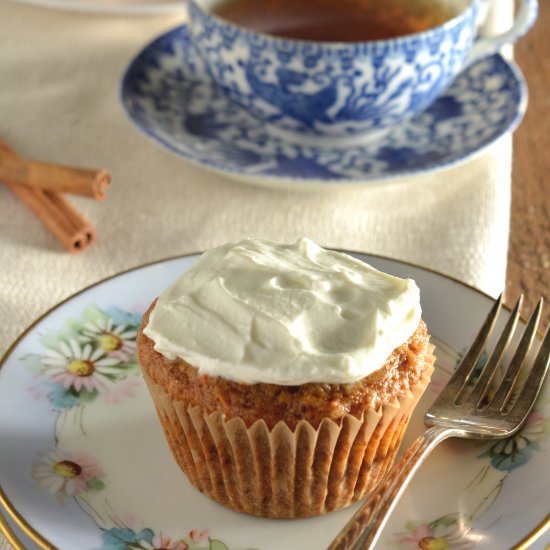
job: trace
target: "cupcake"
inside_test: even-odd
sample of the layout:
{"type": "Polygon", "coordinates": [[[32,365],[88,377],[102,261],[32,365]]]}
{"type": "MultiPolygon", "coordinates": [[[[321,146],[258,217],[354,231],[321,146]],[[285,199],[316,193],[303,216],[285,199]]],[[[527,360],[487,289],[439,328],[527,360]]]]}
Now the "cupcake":
{"type": "Polygon", "coordinates": [[[206,251],[196,263],[153,302],[144,317],[138,337],[139,362],[173,456],[193,485],[212,499],[234,510],[264,517],[293,518],[321,515],[354,503],[375,487],[392,463],[413,410],[429,381],[434,359],[426,325],[422,319],[418,288],[414,281],[385,274],[348,255],[324,249],[305,237],[291,245],[250,239],[206,251]]]}

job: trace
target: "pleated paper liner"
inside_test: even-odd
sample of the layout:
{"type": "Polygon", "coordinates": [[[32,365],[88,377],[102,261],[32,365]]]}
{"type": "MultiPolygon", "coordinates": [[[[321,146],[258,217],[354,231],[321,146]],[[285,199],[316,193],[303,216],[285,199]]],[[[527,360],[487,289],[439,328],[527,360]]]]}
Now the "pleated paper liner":
{"type": "Polygon", "coordinates": [[[293,432],[282,420],[271,431],[263,420],[258,420],[248,429],[241,418],[228,419],[220,412],[209,413],[184,401],[176,401],[142,370],[171,450],[179,466],[197,489],[219,503],[234,510],[258,516],[280,518],[298,518],[319,515],[345,507],[359,500],[375,487],[393,462],[413,410],[428,384],[433,368],[434,357],[430,354],[422,377],[411,391],[382,406],[379,411],[367,410],[361,420],[351,415],[345,415],[339,424],[327,418],[315,429],[305,420],[300,421],[293,432]]]}

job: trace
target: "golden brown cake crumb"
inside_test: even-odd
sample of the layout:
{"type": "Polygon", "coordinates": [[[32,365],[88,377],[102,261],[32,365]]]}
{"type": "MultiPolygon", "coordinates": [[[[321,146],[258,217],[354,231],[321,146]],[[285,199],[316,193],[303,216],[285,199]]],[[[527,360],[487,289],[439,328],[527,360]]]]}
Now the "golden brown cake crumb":
{"type": "Polygon", "coordinates": [[[378,409],[382,403],[390,402],[398,395],[405,394],[419,379],[423,372],[429,345],[429,337],[425,323],[421,321],[417,329],[409,339],[392,353],[381,368],[370,375],[352,384],[309,383],[297,386],[287,386],[260,383],[250,385],[201,374],[198,370],[181,359],[170,360],[155,351],[153,341],[142,333],[153,305],[145,315],[138,337],[138,349],[141,363],[153,381],[162,386],[176,400],[185,400],[210,412],[217,411],[223,412],[228,418],[241,417],[248,427],[258,419],[264,419],[271,429],[281,419],[293,430],[299,420],[305,419],[316,429],[323,418],[328,417],[338,422],[346,413],[360,418],[365,409],[378,409]]]}

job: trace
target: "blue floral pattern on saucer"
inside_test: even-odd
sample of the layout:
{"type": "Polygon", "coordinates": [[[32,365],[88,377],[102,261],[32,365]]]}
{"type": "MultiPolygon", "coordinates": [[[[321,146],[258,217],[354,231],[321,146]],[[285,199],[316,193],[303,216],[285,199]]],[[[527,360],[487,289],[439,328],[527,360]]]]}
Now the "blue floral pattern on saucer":
{"type": "Polygon", "coordinates": [[[261,183],[312,183],[331,184],[362,183],[400,175],[419,173],[452,165],[470,158],[507,132],[513,131],[522,119],[527,103],[526,85],[518,68],[497,54],[479,61],[460,74],[449,89],[427,110],[378,140],[347,147],[335,141],[327,146],[310,146],[289,142],[267,129],[265,124],[228,98],[210,79],[206,69],[191,40],[187,27],[181,26],[154,40],[131,62],[123,77],[121,91],[122,104],[133,123],[152,139],[188,160],[246,181],[261,183]]]}

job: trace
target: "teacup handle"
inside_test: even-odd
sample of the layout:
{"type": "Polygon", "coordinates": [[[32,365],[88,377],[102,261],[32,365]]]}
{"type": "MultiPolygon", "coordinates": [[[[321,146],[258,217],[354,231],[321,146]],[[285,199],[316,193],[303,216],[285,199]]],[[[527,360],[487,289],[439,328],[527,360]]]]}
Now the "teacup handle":
{"type": "Polygon", "coordinates": [[[520,7],[512,27],[507,31],[501,34],[495,36],[480,38],[475,42],[465,62],[465,67],[482,58],[498,53],[503,46],[507,44],[512,44],[524,35],[532,26],[537,18],[538,10],[538,0],[519,0],[520,7]]]}

